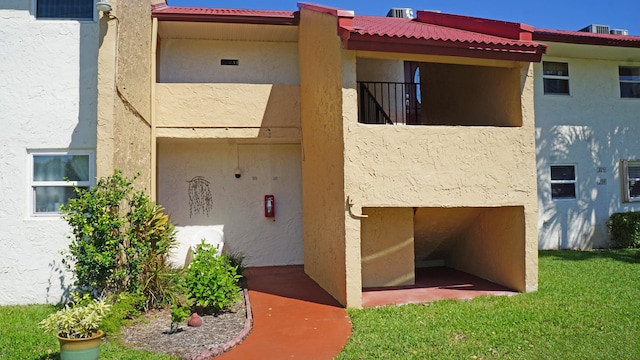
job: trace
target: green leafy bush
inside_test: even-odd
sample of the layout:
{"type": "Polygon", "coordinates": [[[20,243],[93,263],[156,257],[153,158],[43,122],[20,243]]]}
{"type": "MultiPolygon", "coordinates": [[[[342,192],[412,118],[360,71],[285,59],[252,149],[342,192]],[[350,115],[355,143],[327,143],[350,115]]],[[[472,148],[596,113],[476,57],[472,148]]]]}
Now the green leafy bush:
{"type": "Polygon", "coordinates": [[[611,215],[607,223],[609,234],[612,241],[618,245],[625,248],[640,248],[640,212],[630,212],[626,213],[615,213],[611,215]]]}
{"type": "Polygon", "coordinates": [[[95,296],[105,296],[122,293],[141,294],[145,297],[145,307],[158,307],[170,303],[174,287],[176,272],[171,270],[168,261],[169,250],[176,244],[174,227],[163,212],[164,208],[153,203],[145,193],[134,189],[131,179],[124,176],[121,171],[116,170],[112,176],[100,179],[96,185],[89,190],[76,188],[77,197],[61,207],[63,217],[72,229],[71,244],[63,262],[75,273],[76,285],[80,290],[91,293],[95,296]]]}
{"type": "Polygon", "coordinates": [[[110,296],[107,300],[111,305],[110,311],[103,320],[101,329],[106,333],[110,333],[113,334],[118,332],[124,324],[127,319],[132,319],[140,315],[140,309],[144,307],[145,300],[143,296],[139,294],[119,293],[121,294],[110,296]]]}
{"type": "Polygon", "coordinates": [[[187,292],[187,297],[194,301],[194,305],[201,307],[208,313],[216,313],[234,304],[240,297],[239,293],[240,289],[238,283],[242,276],[238,272],[238,266],[232,264],[228,256],[224,255],[216,256],[216,248],[209,244],[202,243],[196,247],[195,255],[185,272],[184,285],[187,292]]]}

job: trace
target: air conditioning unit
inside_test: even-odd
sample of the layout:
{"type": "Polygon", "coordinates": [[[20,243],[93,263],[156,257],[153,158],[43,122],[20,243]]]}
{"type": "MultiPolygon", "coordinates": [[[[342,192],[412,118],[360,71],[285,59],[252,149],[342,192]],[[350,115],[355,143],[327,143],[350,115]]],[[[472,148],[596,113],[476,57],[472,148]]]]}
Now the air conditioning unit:
{"type": "Polygon", "coordinates": [[[629,33],[628,30],[624,29],[611,29],[610,32],[610,34],[615,35],[622,35],[626,36],[630,34],[629,33]]]}
{"type": "Polygon", "coordinates": [[[603,34],[610,34],[610,29],[608,25],[604,25],[592,24],[588,26],[577,31],[581,32],[585,32],[603,34]]]}
{"type": "Polygon", "coordinates": [[[413,19],[414,17],[414,13],[412,9],[410,8],[391,8],[387,14],[386,16],[389,17],[400,18],[404,18],[413,19]]]}

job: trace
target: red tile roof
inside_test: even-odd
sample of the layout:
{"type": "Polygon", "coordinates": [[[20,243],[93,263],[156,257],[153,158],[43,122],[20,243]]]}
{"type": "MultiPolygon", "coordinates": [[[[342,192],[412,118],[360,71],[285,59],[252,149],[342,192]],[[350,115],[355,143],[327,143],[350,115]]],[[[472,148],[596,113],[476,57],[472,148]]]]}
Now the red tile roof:
{"type": "Polygon", "coordinates": [[[351,23],[343,21],[339,32],[343,39],[343,44],[347,49],[455,56],[524,61],[540,61],[542,55],[547,48],[543,45],[529,40],[531,36],[529,31],[527,35],[518,35],[533,28],[514,23],[501,22],[477,25],[476,18],[454,16],[455,21],[451,22],[451,15],[432,13],[424,20],[435,17],[439,24],[435,24],[414,19],[410,19],[370,16],[354,16],[351,23]],[[514,28],[508,32],[501,28],[496,29],[496,26],[509,26],[514,28]],[[501,36],[506,33],[516,34],[517,39],[501,36]],[[441,26],[450,22],[452,26],[441,26]],[[465,25],[465,21],[474,23],[465,25]],[[490,34],[494,32],[500,35],[490,34]]]}
{"type": "Polygon", "coordinates": [[[237,9],[214,8],[177,7],[173,6],[161,6],[152,8],[152,16],[164,21],[196,21],[246,23],[297,25],[298,21],[297,12],[293,11],[263,10],[237,9]]]}
{"type": "Polygon", "coordinates": [[[567,43],[608,46],[629,47],[635,47],[640,48],[640,36],[616,35],[562,30],[543,29],[535,28],[533,34],[533,40],[543,41],[567,43]]]}
{"type": "Polygon", "coordinates": [[[459,42],[461,43],[506,46],[511,46],[535,49],[539,44],[529,41],[522,41],[516,40],[474,32],[437,25],[422,23],[418,21],[410,19],[393,18],[370,16],[355,16],[354,19],[352,33],[356,33],[361,35],[384,36],[392,38],[400,38],[429,40],[433,40],[447,42],[459,42]]]}

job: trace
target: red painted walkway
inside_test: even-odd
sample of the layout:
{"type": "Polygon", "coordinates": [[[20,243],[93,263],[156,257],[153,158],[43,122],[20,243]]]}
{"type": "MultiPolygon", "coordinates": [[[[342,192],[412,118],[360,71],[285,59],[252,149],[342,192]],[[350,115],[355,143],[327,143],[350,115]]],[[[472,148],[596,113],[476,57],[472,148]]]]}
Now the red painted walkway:
{"type": "MultiPolygon", "coordinates": [[[[343,307],[304,273],[302,266],[248,268],[244,273],[247,281],[250,303],[253,316],[253,328],[248,337],[234,348],[216,358],[225,360],[268,359],[332,359],[342,350],[351,333],[351,324],[343,307]]],[[[462,272],[447,268],[427,268],[416,270],[416,285],[392,288],[368,289],[363,290],[363,307],[393,304],[420,303],[452,298],[467,299],[484,295],[511,295],[516,293],[504,287],[462,272]]]]}
{"type": "Polygon", "coordinates": [[[343,307],[304,273],[302,265],[277,267],[249,268],[244,272],[247,282],[253,318],[253,326],[251,334],[235,348],[217,358],[225,360],[236,359],[332,359],[342,350],[351,333],[351,324],[343,307]]]}
{"type": "Polygon", "coordinates": [[[470,299],[478,296],[491,295],[513,295],[518,293],[505,287],[463,272],[444,267],[417,268],[415,285],[399,287],[373,288],[364,288],[362,297],[363,307],[368,307],[395,304],[421,303],[447,299],[470,299]]]}

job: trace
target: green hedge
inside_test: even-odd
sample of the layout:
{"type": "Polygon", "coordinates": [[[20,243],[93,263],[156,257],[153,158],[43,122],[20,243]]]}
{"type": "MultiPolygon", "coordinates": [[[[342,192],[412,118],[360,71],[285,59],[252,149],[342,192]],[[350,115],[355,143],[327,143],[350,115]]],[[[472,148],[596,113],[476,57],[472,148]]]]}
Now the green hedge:
{"type": "Polygon", "coordinates": [[[613,242],[618,245],[625,248],[640,248],[640,212],[629,212],[627,213],[615,213],[611,215],[607,223],[607,225],[610,237],[613,242]]]}

